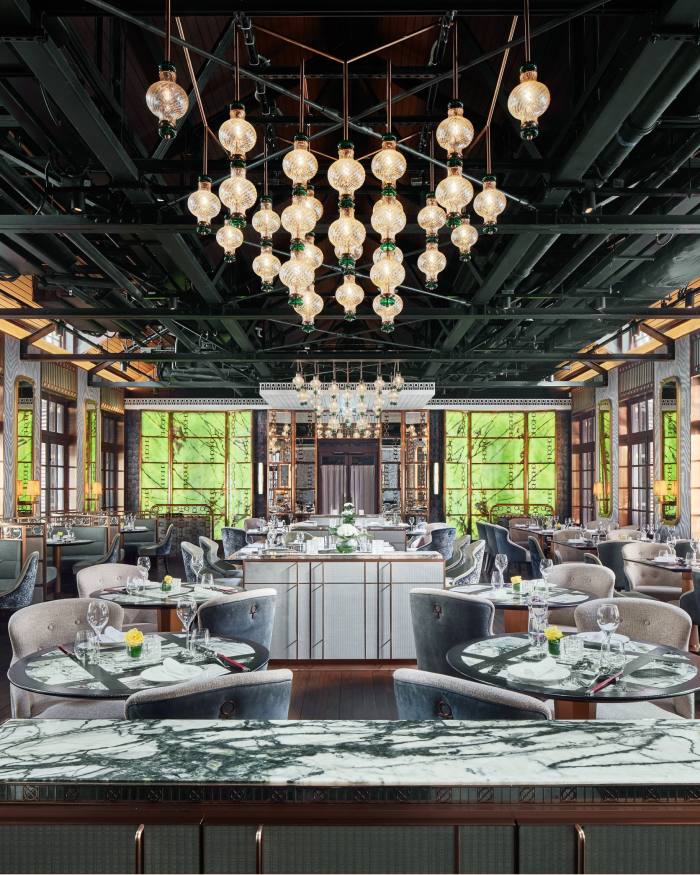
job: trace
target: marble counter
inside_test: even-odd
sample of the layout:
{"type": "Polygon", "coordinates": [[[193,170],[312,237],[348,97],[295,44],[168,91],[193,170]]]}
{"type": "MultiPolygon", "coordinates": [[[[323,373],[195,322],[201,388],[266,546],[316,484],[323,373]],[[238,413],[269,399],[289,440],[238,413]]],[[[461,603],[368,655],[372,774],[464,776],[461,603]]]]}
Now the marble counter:
{"type": "Polygon", "coordinates": [[[0,793],[6,802],[11,785],[53,783],[130,785],[179,784],[330,788],[387,787],[427,788],[601,786],[700,785],[700,728],[697,723],[673,720],[621,722],[471,722],[305,721],[268,722],[11,720],[0,726],[0,793]]]}

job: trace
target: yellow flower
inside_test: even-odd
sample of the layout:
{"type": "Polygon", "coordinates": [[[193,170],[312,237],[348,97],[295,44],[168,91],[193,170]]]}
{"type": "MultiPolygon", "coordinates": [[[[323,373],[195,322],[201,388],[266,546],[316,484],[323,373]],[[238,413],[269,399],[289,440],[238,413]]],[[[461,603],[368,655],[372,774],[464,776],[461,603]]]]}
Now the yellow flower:
{"type": "Polygon", "coordinates": [[[144,643],[144,635],[142,631],[134,628],[128,631],[125,636],[125,642],[127,646],[132,647],[138,646],[144,643]]]}
{"type": "Polygon", "coordinates": [[[167,584],[171,584],[173,580],[172,576],[170,575],[165,575],[163,579],[163,582],[167,584]]]}
{"type": "Polygon", "coordinates": [[[564,637],[562,631],[556,626],[549,626],[545,628],[544,633],[545,638],[549,641],[556,641],[564,637]]]}
{"type": "Polygon", "coordinates": [[[521,576],[517,575],[515,576],[511,576],[511,584],[519,584],[523,581],[522,580],[521,576]]]}

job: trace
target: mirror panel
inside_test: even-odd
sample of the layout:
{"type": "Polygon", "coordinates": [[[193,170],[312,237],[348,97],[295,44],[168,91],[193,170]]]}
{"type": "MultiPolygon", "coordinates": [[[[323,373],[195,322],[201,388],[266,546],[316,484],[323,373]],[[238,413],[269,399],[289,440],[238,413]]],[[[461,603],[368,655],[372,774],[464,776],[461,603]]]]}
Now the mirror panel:
{"type": "Polygon", "coordinates": [[[678,462],[680,455],[680,438],[678,425],[680,416],[680,385],[677,378],[673,377],[662,380],[660,386],[660,439],[661,443],[660,464],[660,479],[655,490],[659,503],[660,519],[663,524],[675,525],[679,521],[678,462]]]}

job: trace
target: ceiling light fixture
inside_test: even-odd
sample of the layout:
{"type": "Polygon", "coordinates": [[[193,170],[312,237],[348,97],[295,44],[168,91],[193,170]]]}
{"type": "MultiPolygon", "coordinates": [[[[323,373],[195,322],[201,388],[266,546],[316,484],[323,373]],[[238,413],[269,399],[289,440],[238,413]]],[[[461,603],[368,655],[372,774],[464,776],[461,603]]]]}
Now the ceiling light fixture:
{"type": "Polygon", "coordinates": [[[163,139],[171,139],[175,137],[177,121],[184,116],[189,107],[188,95],[176,80],[176,68],[171,62],[171,0],[166,0],[165,9],[165,60],[159,66],[159,79],[150,85],[146,93],[146,103],[148,108],[158,119],[158,134],[163,139]]]}
{"type": "Polygon", "coordinates": [[[539,132],[538,120],[546,111],[550,104],[550,93],[548,87],[543,83],[538,81],[537,67],[531,60],[531,42],[529,0],[524,0],[524,29],[525,63],[520,67],[519,84],[514,87],[508,98],[508,109],[512,116],[520,121],[520,135],[523,140],[531,140],[537,137],[539,132]]]}

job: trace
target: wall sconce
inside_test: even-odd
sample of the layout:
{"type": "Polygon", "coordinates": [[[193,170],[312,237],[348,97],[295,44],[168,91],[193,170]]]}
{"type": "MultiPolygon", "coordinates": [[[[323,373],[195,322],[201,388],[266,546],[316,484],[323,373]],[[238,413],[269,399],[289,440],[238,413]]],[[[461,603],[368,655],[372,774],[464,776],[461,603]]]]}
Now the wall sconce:
{"type": "Polygon", "coordinates": [[[602,481],[595,481],[592,488],[593,497],[598,500],[602,499],[604,496],[604,486],[602,481]]]}
{"type": "Polygon", "coordinates": [[[654,496],[661,501],[667,496],[671,494],[670,489],[670,483],[665,480],[655,480],[653,488],[654,496]]]}
{"type": "Polygon", "coordinates": [[[264,493],[264,467],[263,462],[257,462],[257,494],[261,497],[264,493]]]}
{"type": "Polygon", "coordinates": [[[91,486],[91,496],[94,498],[98,498],[102,496],[103,492],[103,488],[101,482],[93,482],[91,486]]]}
{"type": "Polygon", "coordinates": [[[438,497],[440,493],[440,462],[433,462],[433,494],[438,497]]]}

